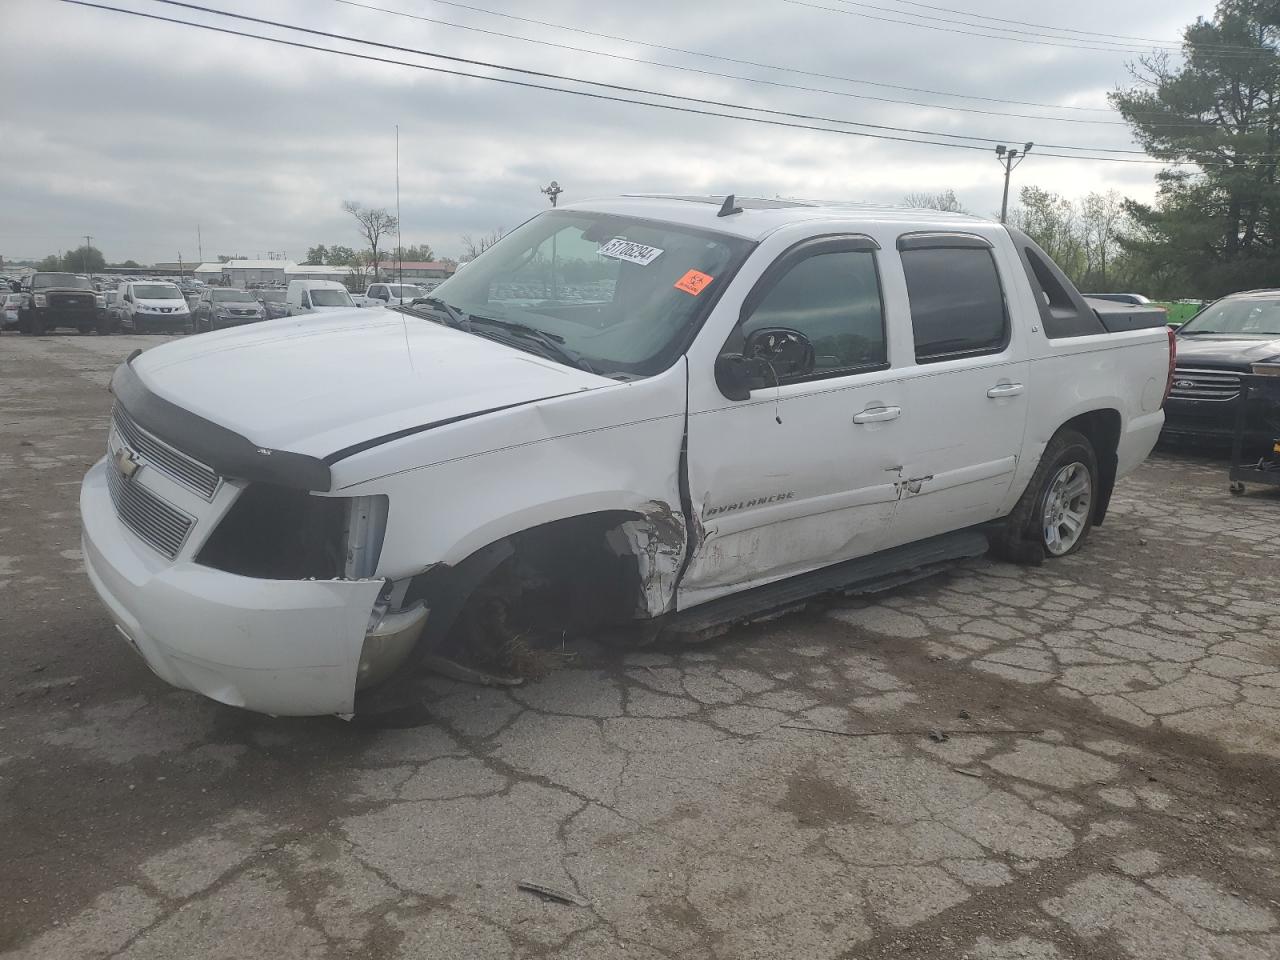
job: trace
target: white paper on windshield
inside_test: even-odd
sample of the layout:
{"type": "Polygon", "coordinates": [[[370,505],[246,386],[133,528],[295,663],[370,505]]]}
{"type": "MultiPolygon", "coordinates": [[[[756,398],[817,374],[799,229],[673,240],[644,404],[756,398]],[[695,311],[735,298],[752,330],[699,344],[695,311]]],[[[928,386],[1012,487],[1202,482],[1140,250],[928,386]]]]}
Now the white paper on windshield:
{"type": "Polygon", "coordinates": [[[664,253],[662,249],[633,242],[620,237],[613,239],[601,246],[597,252],[601,256],[647,266],[664,253]]]}

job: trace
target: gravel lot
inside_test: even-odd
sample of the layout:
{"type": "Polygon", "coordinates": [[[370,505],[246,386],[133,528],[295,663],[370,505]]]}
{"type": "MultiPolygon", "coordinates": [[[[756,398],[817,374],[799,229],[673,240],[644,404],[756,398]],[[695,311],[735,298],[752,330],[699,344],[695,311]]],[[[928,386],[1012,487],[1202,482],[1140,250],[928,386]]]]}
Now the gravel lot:
{"type": "Polygon", "coordinates": [[[332,719],[281,721],[236,711],[162,685],[117,637],[81,570],[76,502],[80,476],[104,448],[113,365],[160,338],[0,337],[0,940],[0,956],[31,958],[586,958],[1173,958],[1266,960],[1280,956],[1277,808],[1280,748],[1280,495],[1229,496],[1223,465],[1160,454],[1118,488],[1110,519],[1079,556],[1031,570],[982,560],[871,602],[786,618],[703,648],[632,653],[588,646],[550,678],[508,693],[440,681],[432,694],[437,722],[413,729],[377,730],[332,719]],[[580,897],[581,905],[545,901],[515,886],[531,879],[580,897]]]}

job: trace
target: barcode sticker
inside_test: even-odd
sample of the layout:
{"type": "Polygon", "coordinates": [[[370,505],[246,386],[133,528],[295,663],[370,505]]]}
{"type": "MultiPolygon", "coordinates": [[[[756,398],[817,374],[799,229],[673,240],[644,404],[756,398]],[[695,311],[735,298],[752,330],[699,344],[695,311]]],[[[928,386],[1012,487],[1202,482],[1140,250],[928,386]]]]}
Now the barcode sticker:
{"type": "Polygon", "coordinates": [[[620,237],[611,240],[601,246],[597,252],[600,256],[629,262],[644,266],[650,264],[665,252],[661,249],[633,242],[620,237]]]}

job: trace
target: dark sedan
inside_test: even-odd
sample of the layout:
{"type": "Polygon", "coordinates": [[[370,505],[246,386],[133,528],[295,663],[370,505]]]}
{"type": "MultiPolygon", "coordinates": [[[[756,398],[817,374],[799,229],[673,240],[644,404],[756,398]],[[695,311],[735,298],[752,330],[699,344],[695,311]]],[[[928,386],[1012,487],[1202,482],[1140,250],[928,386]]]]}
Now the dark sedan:
{"type": "Polygon", "coordinates": [[[193,323],[195,332],[203,332],[260,321],[266,319],[266,311],[254,292],[233,288],[211,287],[202,292],[193,312],[193,323]]]}
{"type": "MultiPolygon", "coordinates": [[[[1162,437],[1168,439],[1223,446],[1233,435],[1241,392],[1241,375],[1250,373],[1254,363],[1280,362],[1280,290],[1261,290],[1231,295],[1215,302],[1178,329],[1176,366],[1169,396],[1165,404],[1166,423],[1162,437]]],[[[1246,425],[1246,445],[1271,444],[1271,427],[1262,418],[1252,418],[1246,425]]]]}

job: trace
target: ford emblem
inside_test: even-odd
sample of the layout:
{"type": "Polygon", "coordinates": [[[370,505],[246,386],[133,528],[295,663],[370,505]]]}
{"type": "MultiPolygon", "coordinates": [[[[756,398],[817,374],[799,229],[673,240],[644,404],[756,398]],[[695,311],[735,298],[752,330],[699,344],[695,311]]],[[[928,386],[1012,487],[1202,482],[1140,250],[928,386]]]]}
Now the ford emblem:
{"type": "Polygon", "coordinates": [[[1181,379],[1173,381],[1173,387],[1180,389],[1189,389],[1195,387],[1195,382],[1191,380],[1181,379]]]}

